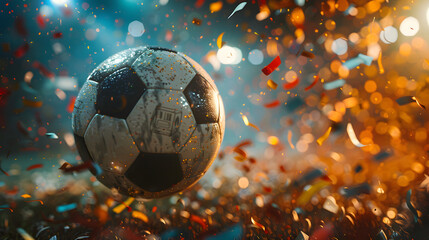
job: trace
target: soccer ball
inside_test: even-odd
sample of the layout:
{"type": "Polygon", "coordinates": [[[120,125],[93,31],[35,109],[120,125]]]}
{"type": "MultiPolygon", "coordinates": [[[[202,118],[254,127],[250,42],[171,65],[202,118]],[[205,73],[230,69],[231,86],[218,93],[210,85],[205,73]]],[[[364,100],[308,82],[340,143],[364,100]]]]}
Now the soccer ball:
{"type": "Polygon", "coordinates": [[[223,103],[214,82],[205,70],[197,63],[186,55],[168,49],[148,47],[140,47],[123,51],[112,56],[100,64],[90,75],[77,96],[72,117],[72,126],[78,151],[83,161],[95,163],[101,167],[103,173],[95,177],[107,187],[117,189],[120,193],[134,197],[149,198],[157,198],[183,191],[197,182],[209,168],[216,156],[223,138],[225,121],[223,103]]]}

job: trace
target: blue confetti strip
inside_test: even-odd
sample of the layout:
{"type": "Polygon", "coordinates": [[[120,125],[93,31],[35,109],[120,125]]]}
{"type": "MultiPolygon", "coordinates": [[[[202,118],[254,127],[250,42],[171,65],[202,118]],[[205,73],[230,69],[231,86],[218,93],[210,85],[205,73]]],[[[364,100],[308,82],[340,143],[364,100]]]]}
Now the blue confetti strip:
{"type": "Polygon", "coordinates": [[[340,190],[340,192],[343,196],[348,197],[359,196],[357,195],[364,194],[369,194],[371,189],[371,186],[367,183],[363,183],[361,184],[349,187],[345,187],[340,190]]]}
{"type": "Polygon", "coordinates": [[[308,184],[317,178],[322,176],[326,174],[325,173],[323,170],[319,169],[314,169],[312,170],[307,172],[300,178],[294,182],[294,186],[296,187],[300,187],[304,185],[308,184]]]}
{"type": "Polygon", "coordinates": [[[411,197],[412,191],[411,189],[407,192],[406,201],[407,206],[413,214],[414,216],[414,222],[417,223],[418,221],[418,215],[417,211],[414,206],[413,206],[411,202],[411,197]]]}
{"type": "Polygon", "coordinates": [[[92,163],[92,164],[96,172],[96,176],[100,175],[100,173],[101,175],[103,171],[99,165],[93,162],[92,163]]]}
{"type": "Polygon", "coordinates": [[[72,210],[76,208],[77,208],[77,204],[76,203],[72,203],[70,204],[69,204],[57,206],[57,212],[61,212],[60,213],[72,210]]]}
{"type": "Polygon", "coordinates": [[[241,223],[238,223],[234,225],[221,232],[216,234],[217,235],[210,236],[204,239],[207,240],[216,240],[225,239],[238,240],[243,239],[243,237],[244,231],[241,223]]]}
{"type": "Polygon", "coordinates": [[[339,79],[328,83],[325,83],[323,86],[325,90],[331,90],[341,87],[346,83],[344,79],[339,79]]]}
{"type": "Polygon", "coordinates": [[[346,68],[350,70],[350,69],[354,69],[355,68],[364,62],[363,61],[363,60],[357,57],[352,59],[346,61],[346,62],[342,65],[346,68]]]}
{"type": "Polygon", "coordinates": [[[359,53],[358,58],[362,60],[362,64],[363,63],[368,66],[370,66],[371,65],[373,60],[374,60],[373,57],[362,54],[360,54],[359,53]]]}

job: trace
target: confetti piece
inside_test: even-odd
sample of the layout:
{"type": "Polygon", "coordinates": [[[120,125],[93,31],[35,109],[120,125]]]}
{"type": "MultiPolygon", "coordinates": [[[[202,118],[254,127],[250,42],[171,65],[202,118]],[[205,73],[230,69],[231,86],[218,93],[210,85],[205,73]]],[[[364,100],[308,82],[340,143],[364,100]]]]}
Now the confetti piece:
{"type": "Polygon", "coordinates": [[[132,210],[130,206],[133,202],[136,199],[132,197],[129,197],[125,202],[121,202],[121,204],[120,204],[113,209],[114,212],[118,214],[122,212],[126,207],[128,211],[129,212],[133,211],[132,210]]]}
{"type": "Polygon", "coordinates": [[[67,111],[67,112],[71,113],[73,112],[76,99],[75,95],[74,97],[73,95],[70,99],[66,109],[67,111]]]}
{"type": "Polygon", "coordinates": [[[137,218],[141,220],[146,223],[150,222],[149,221],[149,218],[143,213],[139,211],[132,211],[132,216],[133,218],[137,218]]]}
{"type": "Polygon", "coordinates": [[[60,213],[68,211],[70,211],[77,208],[77,204],[76,203],[73,203],[69,204],[57,206],[56,211],[60,213]]]}
{"type": "Polygon", "coordinates": [[[364,62],[363,61],[363,60],[357,57],[346,61],[343,65],[343,67],[344,67],[350,70],[355,68],[364,62]]]}
{"type": "Polygon", "coordinates": [[[291,148],[294,149],[295,149],[294,145],[292,143],[292,133],[290,129],[288,132],[288,142],[291,148]]]}
{"type": "Polygon", "coordinates": [[[367,183],[363,183],[361,184],[356,185],[349,187],[343,187],[340,191],[341,194],[346,197],[352,197],[357,196],[361,194],[370,194],[371,186],[367,183]]]}
{"type": "Polygon", "coordinates": [[[339,207],[336,202],[335,198],[331,196],[328,196],[325,201],[323,205],[323,208],[328,211],[334,214],[338,213],[339,207]]]}
{"type": "Polygon", "coordinates": [[[46,136],[50,139],[58,139],[58,136],[54,133],[46,133],[45,136],[46,136]]]}
{"type": "Polygon", "coordinates": [[[22,99],[22,101],[24,105],[24,106],[34,108],[39,108],[43,105],[43,101],[36,101],[24,99],[22,99]]]}
{"type": "Polygon", "coordinates": [[[363,167],[359,164],[355,167],[355,170],[354,168],[355,173],[358,173],[362,171],[363,167]]]}
{"type": "Polygon", "coordinates": [[[197,0],[195,3],[195,7],[197,8],[201,8],[203,5],[205,1],[206,0],[197,0]]]}
{"type": "Polygon", "coordinates": [[[310,238],[312,240],[325,240],[332,239],[332,235],[334,235],[334,226],[332,223],[328,223],[322,227],[320,227],[314,231],[310,238]]]}
{"type": "Polygon", "coordinates": [[[32,65],[33,67],[34,68],[39,70],[40,74],[41,74],[46,77],[49,78],[54,78],[55,76],[55,74],[48,70],[44,65],[37,61],[34,61],[32,65]]]}
{"type": "Polygon", "coordinates": [[[426,109],[426,107],[419,102],[414,96],[405,96],[398,98],[396,101],[400,106],[415,102],[416,103],[423,109],[426,109]]]}
{"type": "Polygon", "coordinates": [[[230,15],[228,18],[228,19],[237,12],[241,10],[246,6],[247,2],[243,2],[238,5],[237,6],[234,10],[230,15]]]}
{"type": "Polygon", "coordinates": [[[4,207],[0,206],[0,210],[10,210],[8,211],[13,212],[13,209],[9,207],[4,207]]]}
{"type": "Polygon", "coordinates": [[[408,208],[409,208],[412,213],[414,217],[414,222],[417,223],[418,221],[418,215],[417,211],[413,205],[412,205],[411,201],[412,189],[410,189],[407,191],[406,200],[406,204],[408,208]]]}
{"type": "Polygon", "coordinates": [[[36,21],[40,29],[44,29],[46,26],[45,21],[41,14],[38,14],[36,18],[36,21]]]}
{"type": "Polygon", "coordinates": [[[43,166],[43,164],[35,164],[30,166],[25,170],[28,171],[36,169],[44,167],[43,166]]]}
{"type": "Polygon", "coordinates": [[[66,162],[64,163],[63,163],[61,167],[58,169],[62,170],[72,166],[70,163],[66,162]]]}
{"type": "Polygon", "coordinates": [[[30,235],[23,229],[21,228],[17,228],[17,231],[21,236],[24,240],[34,240],[34,238],[30,235]]]}
{"type": "Polygon", "coordinates": [[[249,122],[249,126],[250,126],[257,130],[258,131],[260,131],[259,127],[255,125],[254,124],[249,122]]]}
{"type": "Polygon", "coordinates": [[[317,139],[317,143],[321,146],[323,143],[329,136],[332,129],[332,127],[329,127],[327,131],[320,137],[317,139]]]}
{"type": "Polygon", "coordinates": [[[57,32],[53,34],[53,38],[56,39],[62,38],[63,35],[62,32],[57,32]]]}
{"type": "Polygon", "coordinates": [[[245,151],[240,148],[234,148],[233,151],[238,154],[244,159],[247,158],[247,155],[245,151]]]}
{"type": "Polygon", "coordinates": [[[298,179],[294,181],[293,185],[296,187],[302,187],[310,183],[316,179],[320,177],[325,175],[325,173],[323,170],[319,169],[313,169],[309,171],[308,171],[302,176],[298,179]]]}
{"type": "Polygon", "coordinates": [[[223,43],[222,40],[224,33],[223,31],[218,37],[217,40],[217,45],[219,49],[222,48],[223,43]]]}
{"type": "Polygon", "coordinates": [[[303,205],[307,204],[314,195],[324,188],[330,185],[330,183],[326,181],[322,180],[320,180],[318,181],[309,187],[299,196],[297,200],[297,204],[302,205],[303,205]]]}
{"type": "Polygon", "coordinates": [[[292,89],[298,85],[300,81],[299,77],[298,79],[297,77],[293,82],[285,83],[283,86],[284,89],[287,90],[292,89]]]}
{"type": "Polygon", "coordinates": [[[269,103],[264,104],[264,107],[268,108],[272,108],[276,107],[280,105],[280,101],[279,100],[275,100],[269,103]]]}
{"type": "Polygon", "coordinates": [[[279,67],[281,63],[281,60],[279,56],[276,57],[276,58],[271,61],[271,63],[264,67],[262,70],[263,73],[268,76],[269,75],[279,67]]]}
{"type": "Polygon", "coordinates": [[[265,226],[257,222],[252,218],[254,217],[251,217],[251,220],[252,224],[253,224],[259,228],[261,228],[264,232],[265,230],[265,226]]]}
{"type": "Polygon", "coordinates": [[[235,147],[236,148],[241,148],[245,147],[250,146],[252,145],[252,141],[249,139],[245,139],[247,140],[244,140],[238,143],[235,147]]]}
{"type": "Polygon", "coordinates": [[[375,155],[374,154],[374,158],[376,161],[380,161],[385,159],[389,157],[390,155],[391,157],[391,152],[388,150],[384,150],[386,151],[382,151],[375,155]]]}
{"type": "Polygon", "coordinates": [[[312,59],[316,56],[311,52],[309,52],[304,50],[304,51],[301,52],[301,56],[302,56],[312,59]]]}
{"type": "Polygon", "coordinates": [[[339,79],[337,80],[323,84],[324,89],[327,90],[331,90],[342,87],[346,82],[346,81],[342,79],[339,79]]]}
{"type": "Polygon", "coordinates": [[[41,205],[44,205],[44,202],[41,200],[29,200],[24,202],[37,202],[35,201],[40,202],[41,205]]]}
{"type": "Polygon", "coordinates": [[[319,80],[319,75],[318,75],[316,76],[315,76],[314,80],[310,85],[305,88],[305,91],[307,91],[314,87],[318,82],[319,80]]]}
{"type": "Polygon", "coordinates": [[[27,37],[28,33],[27,29],[25,25],[24,18],[20,16],[18,16],[15,21],[15,23],[14,25],[16,30],[20,36],[24,38],[27,37]]]}
{"type": "Polygon", "coordinates": [[[381,50],[378,58],[378,59],[377,63],[378,61],[379,72],[380,74],[384,74],[384,68],[382,62],[382,52],[381,50]]]}
{"type": "Polygon", "coordinates": [[[207,224],[205,219],[203,219],[200,217],[196,215],[191,215],[190,217],[190,221],[192,221],[198,223],[203,229],[203,231],[206,231],[208,228],[208,224],[207,224]]]}
{"type": "Polygon", "coordinates": [[[370,66],[373,60],[374,59],[370,56],[369,56],[362,54],[358,54],[358,58],[362,60],[362,64],[363,63],[368,66],[370,66]]]}
{"type": "Polygon", "coordinates": [[[387,236],[386,235],[383,230],[380,230],[377,234],[375,240],[388,240],[387,236]]]}
{"type": "Polygon", "coordinates": [[[272,89],[275,90],[277,89],[278,86],[279,85],[272,80],[270,78],[267,82],[267,86],[272,89]]]}
{"type": "Polygon", "coordinates": [[[1,168],[0,167],[0,171],[7,176],[10,176],[6,171],[1,168]]]}
{"type": "Polygon", "coordinates": [[[195,25],[200,26],[202,24],[202,20],[197,18],[193,18],[192,23],[195,25]]]}
{"type": "Polygon", "coordinates": [[[28,43],[25,43],[22,45],[14,51],[13,55],[17,58],[21,58],[22,57],[28,52],[29,48],[30,47],[28,43]]]}
{"type": "Polygon", "coordinates": [[[95,171],[97,176],[101,174],[102,172],[102,170],[98,164],[91,162],[85,162],[77,166],[68,167],[61,170],[65,173],[80,172],[87,169],[91,169],[95,171]]]}
{"type": "Polygon", "coordinates": [[[216,2],[210,3],[209,8],[211,12],[212,13],[217,12],[221,10],[223,6],[223,2],[222,1],[218,1],[216,2]]]}
{"type": "Polygon", "coordinates": [[[301,231],[300,232],[296,238],[294,239],[297,240],[309,240],[309,236],[305,233],[301,231]]]}
{"type": "Polygon", "coordinates": [[[354,145],[358,147],[362,147],[367,146],[362,144],[361,144],[359,140],[358,140],[356,136],[352,125],[350,124],[352,123],[348,123],[347,126],[347,132],[349,136],[350,139],[354,145]]]}
{"type": "Polygon", "coordinates": [[[24,194],[20,196],[23,198],[31,198],[31,195],[27,194],[24,194]]]}

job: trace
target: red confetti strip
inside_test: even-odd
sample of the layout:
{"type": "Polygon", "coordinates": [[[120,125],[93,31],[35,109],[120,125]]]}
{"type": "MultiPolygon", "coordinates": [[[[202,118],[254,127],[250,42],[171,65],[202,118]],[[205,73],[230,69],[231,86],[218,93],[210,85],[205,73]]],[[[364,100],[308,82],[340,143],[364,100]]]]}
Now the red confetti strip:
{"type": "Polygon", "coordinates": [[[44,29],[46,26],[44,19],[39,13],[36,18],[36,21],[39,27],[39,28],[44,29]]]}
{"type": "Polygon", "coordinates": [[[70,99],[66,109],[68,111],[66,112],[72,113],[74,109],[74,106],[76,99],[75,95],[74,97],[73,95],[70,99]]]}
{"type": "Polygon", "coordinates": [[[296,80],[292,82],[288,83],[285,83],[283,86],[284,89],[286,90],[291,89],[295,87],[299,84],[300,81],[299,78],[296,78],[296,80]]]}
{"type": "Polygon", "coordinates": [[[314,80],[312,84],[311,84],[305,88],[305,91],[307,91],[316,85],[319,80],[319,75],[317,75],[314,80]]]}
{"type": "Polygon", "coordinates": [[[10,190],[5,191],[6,194],[11,195],[16,195],[18,192],[18,187],[16,186],[14,186],[14,188],[10,190]]]}
{"type": "Polygon", "coordinates": [[[301,52],[301,56],[302,56],[313,59],[315,56],[313,53],[303,50],[305,51],[301,52]]]}
{"type": "Polygon", "coordinates": [[[6,104],[6,100],[7,96],[11,93],[10,92],[7,88],[0,87],[0,106],[4,106],[2,105],[6,104]]]}
{"type": "Polygon", "coordinates": [[[0,171],[6,175],[6,176],[10,176],[8,173],[1,168],[0,167],[0,171]]]}
{"type": "Polygon", "coordinates": [[[155,211],[156,213],[157,207],[157,206],[154,206],[152,209],[153,214],[155,211]]]}
{"type": "Polygon", "coordinates": [[[196,215],[191,215],[190,220],[197,223],[202,227],[204,231],[208,229],[208,226],[204,219],[203,219],[200,217],[196,215]]]}
{"type": "Polygon", "coordinates": [[[41,200],[29,200],[24,202],[36,202],[36,201],[41,203],[41,205],[44,205],[44,202],[41,200]]]}
{"type": "Polygon", "coordinates": [[[13,209],[11,208],[0,208],[1,209],[7,209],[11,211],[9,212],[13,212],[13,209]]]}
{"type": "Polygon", "coordinates": [[[13,54],[16,58],[20,58],[22,57],[27,53],[29,49],[29,45],[28,43],[24,43],[24,44],[19,47],[19,48],[15,50],[13,54]]]}
{"type": "Polygon", "coordinates": [[[20,17],[18,17],[15,21],[15,28],[18,33],[21,37],[26,37],[28,34],[28,32],[25,26],[24,18],[20,17]]]}
{"type": "Polygon", "coordinates": [[[198,8],[202,7],[205,1],[206,0],[197,0],[195,3],[195,7],[198,8]]]}
{"type": "Polygon", "coordinates": [[[259,7],[265,6],[266,4],[266,0],[258,0],[258,3],[259,7]]]}
{"type": "Polygon", "coordinates": [[[62,38],[62,34],[63,36],[62,32],[57,32],[53,34],[53,38],[55,39],[62,38]]]}
{"type": "Polygon", "coordinates": [[[271,61],[271,63],[264,67],[262,70],[263,73],[268,76],[269,75],[280,66],[281,62],[281,60],[279,56],[276,57],[276,58],[271,61]]]}
{"type": "MultiPolygon", "coordinates": [[[[80,172],[87,169],[91,169],[94,168],[91,162],[88,161],[78,165],[69,167],[63,169],[61,170],[65,173],[77,172],[80,172]]],[[[96,171],[95,168],[94,171],[96,171]]]]}
{"type": "Polygon", "coordinates": [[[44,65],[37,61],[33,62],[33,67],[39,70],[42,75],[46,77],[51,78],[55,77],[55,74],[48,70],[44,65]]]}
{"type": "Polygon", "coordinates": [[[238,154],[244,158],[247,158],[247,155],[245,151],[240,148],[234,148],[233,151],[238,154]]]}
{"type": "Polygon", "coordinates": [[[40,168],[44,167],[43,166],[43,164],[36,164],[29,166],[26,170],[28,171],[40,168]]]}
{"type": "Polygon", "coordinates": [[[264,104],[264,107],[268,108],[272,108],[276,107],[280,105],[280,101],[279,100],[275,100],[269,103],[264,104]]]}
{"type": "Polygon", "coordinates": [[[236,148],[241,148],[252,145],[252,141],[249,139],[245,139],[247,140],[244,140],[239,143],[234,147],[236,148]]]}

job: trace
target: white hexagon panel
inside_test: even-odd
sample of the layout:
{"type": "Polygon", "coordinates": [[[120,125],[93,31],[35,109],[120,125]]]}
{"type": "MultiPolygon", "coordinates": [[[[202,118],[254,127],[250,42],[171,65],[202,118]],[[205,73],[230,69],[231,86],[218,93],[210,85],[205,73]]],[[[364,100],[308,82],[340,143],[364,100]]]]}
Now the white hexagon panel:
{"type": "Polygon", "coordinates": [[[148,89],[143,95],[129,115],[126,120],[132,136],[141,152],[154,153],[178,153],[188,140],[196,127],[196,122],[193,116],[192,111],[185,97],[182,92],[174,90],[148,89]]]}
{"type": "Polygon", "coordinates": [[[209,124],[198,124],[193,134],[185,146],[181,149],[180,153],[180,157],[182,164],[183,171],[186,177],[202,176],[207,170],[211,165],[215,158],[220,146],[221,140],[222,142],[219,126],[217,123],[211,123],[209,124]]]}
{"type": "Polygon", "coordinates": [[[130,133],[125,120],[102,115],[96,114],[90,123],[84,137],[88,150],[93,160],[105,171],[123,174],[132,163],[138,155],[139,153],[138,149],[133,140],[130,133]]]}
{"type": "Polygon", "coordinates": [[[196,73],[192,67],[183,57],[172,51],[147,48],[135,61],[132,66],[132,67],[140,77],[144,83],[149,88],[155,88],[166,89],[181,90],[185,89],[189,82],[192,80],[196,73]]]}
{"type": "Polygon", "coordinates": [[[96,112],[95,106],[97,94],[98,83],[94,81],[88,80],[84,84],[75,102],[74,109],[72,116],[72,126],[74,133],[82,137],[83,137],[88,125],[96,112]]]}
{"type": "Polygon", "coordinates": [[[180,53],[181,56],[186,59],[195,70],[198,73],[204,77],[216,91],[217,93],[219,92],[214,81],[203,67],[191,58],[186,55],[182,53],[180,53]]]}

